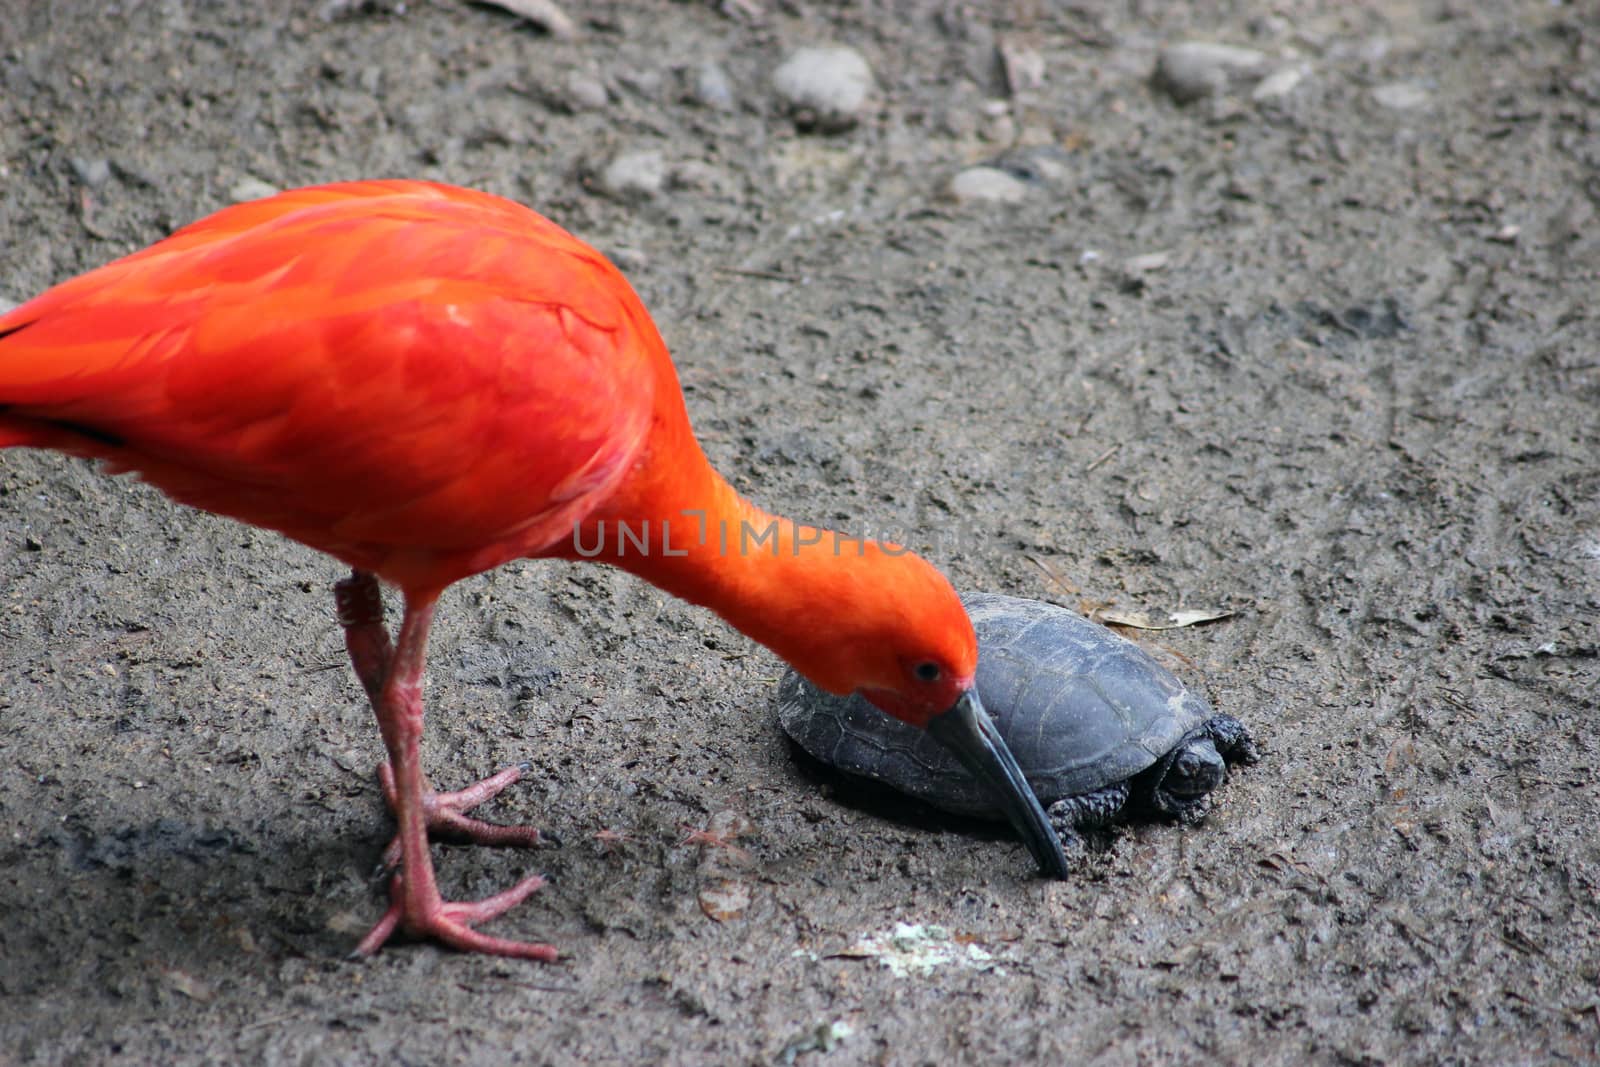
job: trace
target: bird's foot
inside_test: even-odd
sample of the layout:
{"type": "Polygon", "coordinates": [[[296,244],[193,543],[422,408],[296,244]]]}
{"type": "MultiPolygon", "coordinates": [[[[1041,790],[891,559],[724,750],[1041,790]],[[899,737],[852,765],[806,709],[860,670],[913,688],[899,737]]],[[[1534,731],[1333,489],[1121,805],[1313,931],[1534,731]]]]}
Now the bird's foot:
{"type": "Polygon", "coordinates": [[[405,617],[397,638],[391,642],[381,620],[381,597],[374,577],[358,572],[339,586],[340,619],[357,673],[368,693],[390,758],[379,770],[380,785],[398,825],[398,836],[385,852],[385,866],[392,870],[389,909],[355,949],[355,955],[371,955],[397,933],[435,941],[461,951],[548,961],[559,956],[552,946],[491,937],[470,929],[519,904],[545,883],[541,876],[529,876],[506,891],[477,902],[445,902],[438,888],[430,850],[430,838],[438,836],[491,845],[533,846],[552,839],[530,827],[499,827],[469,818],[465,813],[494,797],[529,771],[527,763],[510,768],[456,793],[442,794],[433,791],[421,769],[419,746],[423,728],[422,685],[425,642],[435,605],[435,594],[407,592],[405,617]]]}
{"type": "Polygon", "coordinates": [[[479,901],[469,902],[446,902],[435,892],[420,902],[411,900],[405,890],[404,874],[396,871],[390,884],[391,902],[386,913],[351,953],[351,957],[366,957],[375,954],[398,929],[414,939],[435,941],[460,951],[550,962],[556,962],[559,951],[551,945],[492,937],[471,929],[472,925],[492,919],[519,904],[545,883],[539,875],[529,876],[510,889],[479,901]]]}
{"type": "MultiPolygon", "coordinates": [[[[421,799],[429,838],[436,836],[446,840],[498,847],[532,847],[561,844],[555,836],[530,826],[501,826],[468,817],[465,813],[486,802],[517,781],[530,770],[530,764],[522,763],[507,768],[459,791],[448,793],[427,792],[421,799]]],[[[386,762],[377,768],[380,784],[390,809],[399,815],[399,797],[393,772],[386,762]]],[[[383,869],[393,869],[399,866],[402,854],[401,838],[397,835],[384,852],[383,869]]]]}

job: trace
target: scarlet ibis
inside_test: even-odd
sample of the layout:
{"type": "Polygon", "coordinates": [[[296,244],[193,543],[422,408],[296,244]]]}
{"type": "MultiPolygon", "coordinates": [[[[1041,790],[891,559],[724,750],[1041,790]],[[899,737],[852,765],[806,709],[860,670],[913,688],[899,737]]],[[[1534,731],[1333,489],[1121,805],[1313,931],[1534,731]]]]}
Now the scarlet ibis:
{"type": "Polygon", "coordinates": [[[472,928],[523,900],[542,883],[536,876],[482,902],[444,902],[436,884],[427,838],[435,830],[489,844],[534,844],[537,830],[484,824],[465,815],[527,770],[516,766],[453,795],[433,792],[420,764],[425,643],[438,596],[449,584],[522,556],[610,563],[719,614],[832,694],[860,693],[886,713],[931,732],[990,786],[1045,872],[1066,875],[1060,844],[973,688],[977,651],[973,629],[950,583],[929,563],[892,545],[859,541],[769,515],[743,499],[713,470],[695,439],[667,348],[633,289],[603,256],[530,209],[487,193],[413,181],[372,181],[305,188],[224,209],[137,253],[62,283],[0,317],[0,445],[52,448],[138,475],[181,502],[279,532],[345,562],[353,574],[336,585],[337,609],[354,669],[374,709],[388,757],[379,777],[398,824],[388,911],[355,951],[374,953],[396,929],[465,950],[550,960],[554,947],[488,936],[472,928]],[[404,619],[393,641],[383,623],[379,579],[402,592],[404,619]]]}

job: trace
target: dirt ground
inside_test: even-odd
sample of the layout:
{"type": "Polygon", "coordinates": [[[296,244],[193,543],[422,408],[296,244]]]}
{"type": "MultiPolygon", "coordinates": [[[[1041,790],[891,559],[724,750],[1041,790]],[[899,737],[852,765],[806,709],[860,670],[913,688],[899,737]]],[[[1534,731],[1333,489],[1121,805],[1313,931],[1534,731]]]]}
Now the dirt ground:
{"type": "Polygon", "coordinates": [[[854,800],[794,759],[771,708],[778,663],[712,618],[613,571],[545,563],[511,566],[450,591],[432,645],[427,765],[444,788],[527,758],[537,770],[489,813],[557,831],[559,851],[436,848],[447,894],[480,896],[542,869],[551,885],[490,930],[557,943],[567,958],[544,967],[395,944],[367,963],[343,957],[384,903],[372,871],[390,827],[372,771],[381,749],[331,615],[336,564],[279,538],[172,505],[153,490],[50,454],[0,456],[0,1063],[999,1063],[1549,1063],[1600,1056],[1600,745],[1594,732],[1600,666],[1600,10],[1587,3],[999,3],[778,0],[566,2],[582,36],[561,41],[499,10],[446,0],[218,3],[0,0],[0,298],[15,302],[265,186],[413,175],[491,189],[532,204],[618,259],[674,349],[706,449],[742,490],[789,515],[907,539],[966,586],[1128,610],[1231,609],[1226,621],[1148,635],[1216,705],[1251,724],[1267,754],[1224,786],[1205,825],[1125,827],[1063,884],[1036,878],[1022,845],[1000,831],[854,800]],[[774,95],[771,71],[795,47],[829,41],[859,48],[878,84],[853,130],[802,133],[774,95]],[[1191,39],[1257,48],[1280,80],[1243,76],[1184,106],[1149,80],[1161,49],[1191,39]],[[959,958],[905,977],[857,949],[898,922],[943,926],[959,958]],[[999,161],[1018,202],[955,200],[948,181],[966,166],[999,161]],[[684,841],[690,830],[739,816],[751,824],[733,852],[684,841]],[[607,169],[648,151],[642,189],[607,169]],[[700,904],[732,869],[723,922],[700,904]]]}

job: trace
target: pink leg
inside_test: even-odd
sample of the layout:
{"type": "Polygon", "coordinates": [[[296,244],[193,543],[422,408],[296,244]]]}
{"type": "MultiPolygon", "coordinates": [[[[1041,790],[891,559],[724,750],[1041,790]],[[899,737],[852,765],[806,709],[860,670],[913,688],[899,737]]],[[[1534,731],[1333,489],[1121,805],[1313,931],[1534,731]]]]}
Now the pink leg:
{"type": "Polygon", "coordinates": [[[399,928],[416,938],[431,938],[460,950],[551,961],[559,956],[553,946],[488,937],[469,928],[514,907],[544,883],[538,875],[526,878],[511,889],[476,903],[444,902],[436,885],[427,834],[434,825],[493,843],[531,844],[539,838],[536,830],[493,827],[464,817],[460,812],[490,797],[520,776],[523,768],[513,768],[459,793],[439,797],[429,788],[420,766],[420,743],[423,727],[422,686],[426,641],[437,593],[409,597],[397,645],[391,645],[383,625],[375,578],[358,571],[336,588],[341,617],[355,670],[369,693],[390,760],[383,773],[385,792],[400,826],[391,850],[401,865],[391,883],[391,904],[387,913],[355,949],[357,955],[370,955],[399,928]]]}
{"type": "MultiPolygon", "coordinates": [[[[453,841],[497,847],[534,847],[542,843],[560,844],[554,837],[535,828],[498,826],[467,817],[465,813],[492,798],[531,770],[526,762],[506,769],[460,791],[440,794],[427,785],[422,799],[428,832],[453,841]]],[[[394,652],[390,636],[385,626],[381,590],[374,575],[354,570],[350,577],[335,583],[336,615],[345,632],[347,648],[356,673],[378,714],[382,691],[394,652]]],[[[378,767],[380,784],[391,810],[398,812],[398,795],[392,768],[387,763],[378,767]]],[[[402,841],[398,835],[386,849],[382,865],[391,869],[400,862],[402,841]]]]}
{"type": "Polygon", "coordinates": [[[347,649],[358,678],[376,708],[393,654],[393,646],[384,622],[384,612],[379,583],[373,574],[356,570],[347,578],[334,584],[336,615],[345,632],[347,649]]]}

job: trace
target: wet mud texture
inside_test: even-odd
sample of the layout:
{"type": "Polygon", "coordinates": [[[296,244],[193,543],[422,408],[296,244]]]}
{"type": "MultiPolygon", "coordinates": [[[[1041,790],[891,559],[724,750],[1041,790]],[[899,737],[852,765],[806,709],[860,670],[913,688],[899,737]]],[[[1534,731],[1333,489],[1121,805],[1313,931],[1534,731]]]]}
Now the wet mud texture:
{"type": "Polygon", "coordinates": [[[551,885],[490,930],[559,944],[568,959],[542,967],[397,944],[367,963],[342,957],[383,906],[371,872],[391,830],[373,774],[379,742],[332,619],[333,562],[54,455],[6,452],[0,470],[0,1063],[413,1063],[1578,1062],[1600,1042],[1596,698],[1600,644],[1600,178],[1600,17],[1585,3],[1288,3],[1251,18],[1242,5],[840,4],[787,0],[567,4],[584,35],[559,41],[495,9],[450,2],[0,4],[0,296],[15,302],[259,188],[368,176],[421,176],[492,189],[533,204],[618,259],[650,305],[678,359],[693,417],[715,462],[761,503],[813,521],[900,534],[968,587],[1134,610],[1231,608],[1230,620],[1155,635],[1191,681],[1263,739],[1264,761],[1232,777],[1204,826],[1121,829],[1065,884],[1034,878],[1024,848],[999,832],[850,803],[794,760],[774,721],[774,659],[705,615],[617,573],[553,564],[514,565],[451,590],[433,639],[426,766],[445,789],[525,758],[537,769],[488,813],[553,829],[566,846],[533,854],[437,847],[446,893],[479,896],[543,869],[551,885]],[[802,135],[774,99],[769,73],[793,47],[829,40],[859,48],[879,85],[855,129],[802,135]],[[1217,39],[1304,64],[1290,92],[1258,102],[1249,82],[1181,107],[1147,80],[1161,47],[1217,39]],[[938,924],[993,959],[906,977],[843,951],[899,922],[938,924]],[[955,172],[997,158],[1023,185],[1018,203],[956,202],[944,193],[955,172]],[[661,153],[658,192],[607,192],[607,164],[641,149],[661,153]],[[727,74],[728,109],[696,101],[696,71],[712,61],[727,74]],[[1008,93],[996,46],[1007,46],[1022,93],[1008,93]]]}

